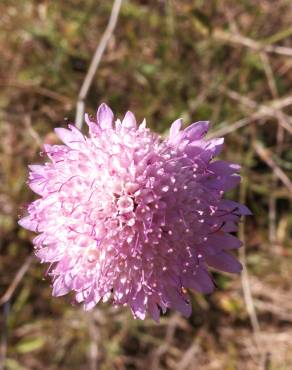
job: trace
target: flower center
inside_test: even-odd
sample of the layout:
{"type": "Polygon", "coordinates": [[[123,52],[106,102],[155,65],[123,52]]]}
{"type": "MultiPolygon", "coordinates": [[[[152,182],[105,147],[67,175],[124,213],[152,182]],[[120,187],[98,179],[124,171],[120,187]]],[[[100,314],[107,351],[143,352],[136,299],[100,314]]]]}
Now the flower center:
{"type": "Polygon", "coordinates": [[[120,215],[121,214],[129,213],[129,212],[133,211],[134,207],[134,203],[132,198],[128,196],[124,195],[126,196],[122,196],[118,199],[117,204],[120,215]]]}

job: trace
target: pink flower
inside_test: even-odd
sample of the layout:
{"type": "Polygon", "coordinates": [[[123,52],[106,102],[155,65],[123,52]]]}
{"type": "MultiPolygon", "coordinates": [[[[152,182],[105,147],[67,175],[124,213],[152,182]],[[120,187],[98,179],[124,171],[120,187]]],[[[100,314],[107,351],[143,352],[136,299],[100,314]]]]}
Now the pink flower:
{"type": "Polygon", "coordinates": [[[239,273],[242,265],[228,252],[241,246],[240,241],[230,233],[235,232],[240,216],[251,214],[247,208],[232,201],[223,199],[224,192],[236,186],[240,181],[238,165],[224,161],[212,161],[220,153],[223,143],[223,138],[210,140],[203,139],[208,129],[208,122],[197,122],[182,131],[180,118],[171,125],[169,137],[163,140],[147,128],[144,120],[137,128],[136,120],[132,112],[127,112],[123,120],[115,120],[111,109],[103,103],[98,109],[96,122],[85,116],[89,129],[89,137],[84,136],[75,126],[69,125],[69,130],[61,128],[54,130],[65,145],[44,145],[50,161],[42,165],[30,165],[29,185],[40,197],[28,206],[28,215],[19,221],[20,225],[39,234],[34,240],[36,254],[42,262],[50,263],[50,272],[53,282],[53,296],[62,296],[74,290],[76,302],[83,302],[85,310],[91,310],[100,300],[106,301],[111,299],[115,305],[129,305],[135,317],[144,319],[147,312],[155,320],[170,307],[176,309],[186,316],[191,315],[191,306],[187,288],[204,293],[212,292],[214,285],[208,271],[208,266],[232,273],[239,273]]]}

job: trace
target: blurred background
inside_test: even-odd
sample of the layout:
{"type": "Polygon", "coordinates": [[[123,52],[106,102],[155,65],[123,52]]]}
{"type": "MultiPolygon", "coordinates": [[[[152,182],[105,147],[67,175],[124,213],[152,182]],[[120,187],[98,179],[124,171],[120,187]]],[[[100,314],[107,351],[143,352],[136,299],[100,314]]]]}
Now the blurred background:
{"type": "Polygon", "coordinates": [[[174,312],[168,312],[159,325],[149,320],[139,321],[132,318],[128,309],[117,309],[101,304],[90,313],[84,313],[80,307],[71,305],[72,297],[52,298],[49,279],[43,279],[46,268],[32,257],[32,234],[18,227],[17,222],[25,207],[34,197],[26,185],[28,163],[41,163],[40,153],[43,143],[56,143],[53,128],[74,121],[77,97],[92,57],[107,24],[112,8],[112,1],[78,0],[55,1],[43,0],[0,0],[0,137],[0,333],[0,368],[11,370],[122,370],[127,369],[222,370],[292,370],[292,226],[291,202],[292,182],[292,0],[209,0],[183,0],[123,1],[117,25],[93,81],[86,100],[86,111],[93,115],[100,102],[107,102],[119,116],[130,108],[141,121],[146,116],[149,127],[162,134],[166,133],[172,121],[182,116],[186,125],[196,120],[212,120],[211,135],[225,135],[226,143],[222,157],[242,164],[243,180],[239,189],[230,193],[229,197],[247,204],[255,215],[243,221],[240,227],[240,238],[246,241],[238,256],[246,267],[240,277],[214,273],[218,288],[210,297],[192,293],[193,313],[189,320],[174,312]]]}

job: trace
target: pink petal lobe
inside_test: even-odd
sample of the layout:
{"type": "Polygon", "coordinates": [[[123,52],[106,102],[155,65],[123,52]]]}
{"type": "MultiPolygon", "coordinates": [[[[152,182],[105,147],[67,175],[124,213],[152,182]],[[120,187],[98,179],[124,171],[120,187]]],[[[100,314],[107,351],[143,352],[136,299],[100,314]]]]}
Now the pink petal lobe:
{"type": "Polygon", "coordinates": [[[35,221],[31,220],[30,216],[26,216],[18,221],[18,224],[24,228],[30,231],[32,231],[36,232],[37,230],[38,223],[35,221]]]}
{"type": "Polygon", "coordinates": [[[242,270],[242,266],[237,260],[237,259],[230,254],[223,251],[219,253],[214,255],[210,255],[206,256],[206,260],[209,265],[219,270],[231,273],[238,273],[242,270]]]}
{"type": "Polygon", "coordinates": [[[53,288],[52,295],[56,297],[66,295],[70,290],[65,284],[63,279],[60,275],[53,283],[53,288]]]}
{"type": "Polygon", "coordinates": [[[179,134],[182,124],[182,119],[180,118],[173,122],[170,128],[169,135],[169,140],[171,141],[179,134]]]}
{"type": "Polygon", "coordinates": [[[84,140],[82,134],[80,137],[80,133],[79,129],[77,134],[77,131],[74,131],[74,132],[70,130],[62,128],[55,128],[54,130],[57,136],[70,148],[74,148],[76,149],[80,147],[80,142],[84,140]]]}
{"type": "Polygon", "coordinates": [[[122,121],[122,126],[126,128],[136,128],[137,124],[136,119],[134,115],[131,111],[128,111],[125,116],[123,120],[122,121]]]}
{"type": "Polygon", "coordinates": [[[186,137],[191,141],[198,140],[205,136],[208,131],[209,127],[209,121],[199,121],[194,123],[193,123],[184,130],[184,136],[186,137]]]}
{"type": "Polygon", "coordinates": [[[114,119],[114,115],[111,109],[104,103],[102,103],[99,107],[97,113],[97,121],[101,128],[103,129],[107,129],[112,128],[113,121],[114,119]]]}

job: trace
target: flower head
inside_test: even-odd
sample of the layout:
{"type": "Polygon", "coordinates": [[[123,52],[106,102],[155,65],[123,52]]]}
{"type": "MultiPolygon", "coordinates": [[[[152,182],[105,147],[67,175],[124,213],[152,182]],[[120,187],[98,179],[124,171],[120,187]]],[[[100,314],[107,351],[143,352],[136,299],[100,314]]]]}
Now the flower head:
{"type": "Polygon", "coordinates": [[[240,180],[238,165],[221,160],[213,161],[213,157],[220,153],[224,139],[205,140],[204,136],[208,129],[208,122],[197,122],[182,131],[180,119],[173,123],[168,137],[164,140],[149,130],[144,120],[138,127],[134,115],[128,111],[123,119],[114,121],[114,115],[108,106],[103,104],[99,107],[95,122],[86,115],[86,121],[89,128],[89,137],[84,136],[76,127],[69,125],[69,129],[57,128],[56,133],[65,145],[45,145],[44,149],[50,161],[42,165],[30,165],[29,186],[41,197],[28,205],[28,215],[19,221],[20,225],[40,234],[33,240],[37,256],[41,261],[51,264],[50,273],[53,283],[53,296],[61,296],[73,291],[77,302],[83,302],[85,310],[91,310],[100,300],[106,301],[111,299],[115,305],[129,305],[134,316],[143,320],[147,312],[155,320],[169,308],[177,309],[188,317],[191,312],[191,305],[187,292],[188,288],[205,293],[212,292],[214,285],[208,271],[208,265],[223,271],[238,273],[242,265],[228,252],[241,246],[240,241],[230,233],[236,231],[240,216],[250,214],[247,208],[232,201],[223,199],[224,192],[236,186],[240,180]]]}

